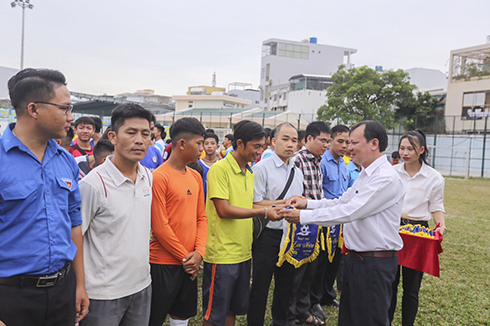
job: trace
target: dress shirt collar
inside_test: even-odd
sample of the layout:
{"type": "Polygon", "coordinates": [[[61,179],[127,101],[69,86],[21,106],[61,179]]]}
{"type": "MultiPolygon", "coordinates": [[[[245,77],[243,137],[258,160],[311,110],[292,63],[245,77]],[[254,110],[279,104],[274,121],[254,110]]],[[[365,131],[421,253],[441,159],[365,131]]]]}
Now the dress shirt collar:
{"type": "Polygon", "coordinates": [[[323,157],[325,160],[334,162],[337,165],[341,164],[339,163],[345,164],[345,163],[342,157],[340,155],[339,160],[338,162],[337,162],[334,157],[332,153],[328,150],[324,153],[323,157]]]}
{"type": "MultiPolygon", "coordinates": [[[[21,142],[15,134],[14,136],[13,130],[16,124],[17,123],[11,123],[5,130],[4,134],[2,136],[3,141],[4,151],[7,152],[13,148],[16,147],[25,152],[32,153],[25,144],[21,142]]],[[[44,155],[52,153],[53,154],[57,152],[60,153],[64,150],[52,139],[49,139],[47,143],[47,147],[44,155]]]]}
{"type": "MultiPolygon", "coordinates": [[[[117,187],[121,186],[124,182],[128,181],[132,182],[132,180],[131,180],[122,174],[121,172],[112,162],[114,155],[109,155],[103,164],[107,172],[113,181],[116,187],[117,187]]],[[[147,179],[148,175],[145,173],[144,168],[141,164],[138,163],[137,179],[147,179]]]]}
{"type": "Polygon", "coordinates": [[[385,155],[382,155],[368,166],[367,168],[363,168],[363,170],[361,170],[369,176],[380,166],[385,163],[388,163],[388,161],[385,155]]]}
{"type": "Polygon", "coordinates": [[[294,168],[294,164],[292,160],[292,156],[288,161],[288,165],[287,168],[285,164],[282,160],[275,152],[272,152],[271,157],[273,161],[277,168],[284,166],[288,171],[294,168]]]}
{"type": "Polygon", "coordinates": [[[409,178],[415,178],[416,176],[421,175],[424,177],[428,177],[428,169],[426,164],[424,163],[422,163],[422,165],[418,172],[412,177],[409,175],[404,166],[404,162],[400,163],[401,166],[399,167],[400,171],[404,174],[409,178]]]}
{"type": "MultiPolygon", "coordinates": [[[[243,173],[243,172],[237,162],[233,155],[229,154],[231,155],[226,155],[225,159],[227,160],[230,165],[232,169],[235,174],[243,173]]],[[[246,165],[246,169],[251,173],[253,174],[253,172],[248,163],[246,165]]]]}

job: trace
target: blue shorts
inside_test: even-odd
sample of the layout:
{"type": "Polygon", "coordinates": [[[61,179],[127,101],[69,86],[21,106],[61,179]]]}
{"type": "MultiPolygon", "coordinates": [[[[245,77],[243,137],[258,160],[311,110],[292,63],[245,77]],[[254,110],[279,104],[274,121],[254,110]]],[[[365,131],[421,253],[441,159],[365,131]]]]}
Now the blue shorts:
{"type": "Polygon", "coordinates": [[[225,325],[226,315],[243,315],[247,314],[248,308],[250,288],[251,260],[236,264],[212,264],[204,262],[204,269],[202,285],[203,293],[203,310],[204,320],[218,326],[225,325]]]}

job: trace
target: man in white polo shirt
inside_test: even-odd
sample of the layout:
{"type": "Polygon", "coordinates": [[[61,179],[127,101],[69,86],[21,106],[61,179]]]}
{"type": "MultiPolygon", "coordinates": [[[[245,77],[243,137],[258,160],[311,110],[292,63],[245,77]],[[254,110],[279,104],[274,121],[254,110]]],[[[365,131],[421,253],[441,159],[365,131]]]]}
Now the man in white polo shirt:
{"type": "Polygon", "coordinates": [[[93,170],[80,182],[82,221],[82,230],[84,237],[84,251],[86,283],[87,291],[91,303],[90,312],[80,326],[115,326],[119,325],[130,326],[148,325],[150,310],[151,288],[149,257],[150,218],[152,194],[152,173],[138,162],[144,157],[151,140],[150,129],[151,113],[137,104],[122,104],[113,111],[111,121],[113,130],[109,134],[109,138],[115,147],[114,156],[108,156],[105,162],[93,170]]]}

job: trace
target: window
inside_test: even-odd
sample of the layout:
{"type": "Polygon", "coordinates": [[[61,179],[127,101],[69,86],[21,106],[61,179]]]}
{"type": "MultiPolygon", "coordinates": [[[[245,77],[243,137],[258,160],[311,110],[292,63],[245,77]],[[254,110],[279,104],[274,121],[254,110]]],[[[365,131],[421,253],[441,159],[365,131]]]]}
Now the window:
{"type": "Polygon", "coordinates": [[[298,59],[308,59],[309,55],[309,48],[308,46],[292,44],[279,43],[277,52],[278,56],[293,58],[298,59]]]}
{"type": "Polygon", "coordinates": [[[462,117],[463,120],[470,119],[481,119],[488,114],[490,107],[490,89],[489,91],[471,92],[463,94],[462,117]]]}
{"type": "Polygon", "coordinates": [[[193,108],[193,101],[188,101],[188,108],[193,108]]]}

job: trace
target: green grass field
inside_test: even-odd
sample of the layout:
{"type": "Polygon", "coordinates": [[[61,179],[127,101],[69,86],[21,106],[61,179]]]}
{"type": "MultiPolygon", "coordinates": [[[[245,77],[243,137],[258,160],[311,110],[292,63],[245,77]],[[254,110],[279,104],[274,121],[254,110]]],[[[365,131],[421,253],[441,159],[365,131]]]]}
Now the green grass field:
{"type": "MultiPolygon", "coordinates": [[[[490,180],[482,179],[446,179],[445,202],[448,232],[445,236],[442,244],[444,251],[440,256],[441,270],[441,279],[425,274],[420,293],[420,306],[415,325],[490,325],[490,197],[485,193],[490,187],[490,180]]],[[[337,325],[338,309],[328,307],[324,308],[330,317],[325,325],[337,325]]],[[[198,315],[190,321],[189,325],[202,325],[202,318],[201,293],[199,293],[198,315]]],[[[401,325],[401,295],[399,290],[399,302],[393,325],[401,325]]],[[[269,305],[264,325],[269,325],[271,321],[270,310],[271,298],[269,298],[269,305]]],[[[239,316],[236,325],[247,325],[245,316],[239,316]]]]}

